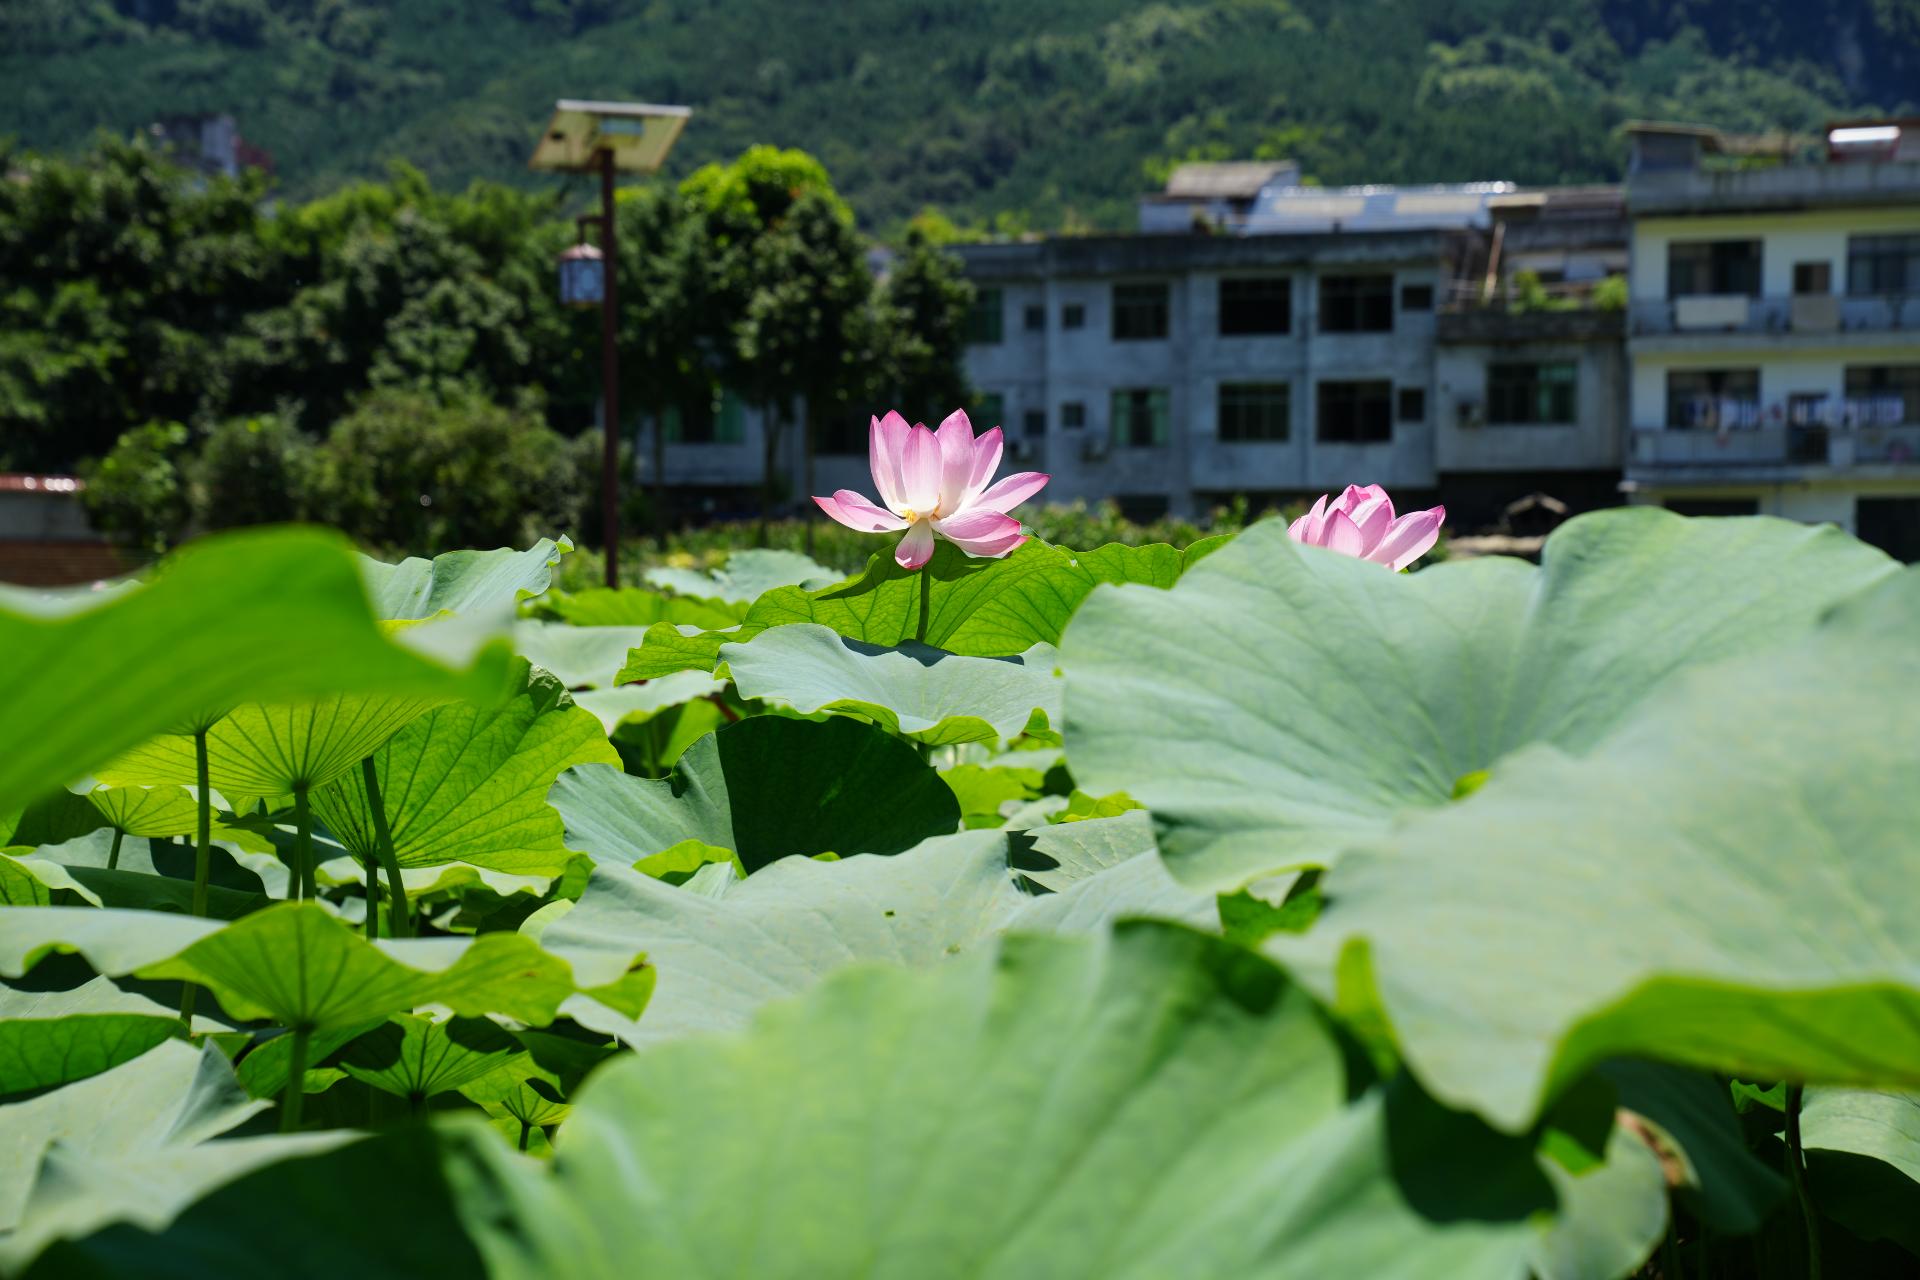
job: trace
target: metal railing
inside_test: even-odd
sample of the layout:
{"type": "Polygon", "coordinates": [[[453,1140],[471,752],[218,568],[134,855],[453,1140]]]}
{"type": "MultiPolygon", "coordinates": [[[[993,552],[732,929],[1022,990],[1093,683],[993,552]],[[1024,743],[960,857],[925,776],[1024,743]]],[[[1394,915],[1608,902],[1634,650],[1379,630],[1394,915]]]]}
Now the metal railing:
{"type": "Polygon", "coordinates": [[[1636,336],[1699,333],[1768,333],[1784,335],[1911,330],[1920,331],[1920,295],[1849,295],[1817,294],[1784,296],[1692,295],[1669,299],[1636,299],[1629,307],[1630,332],[1636,336]]]}
{"type": "Polygon", "coordinates": [[[1754,428],[1713,429],[1647,426],[1637,427],[1630,432],[1629,459],[1633,465],[1699,468],[1803,465],[1841,468],[1861,466],[1920,466],[1920,422],[1854,428],[1819,425],[1767,425],[1754,428]]]}

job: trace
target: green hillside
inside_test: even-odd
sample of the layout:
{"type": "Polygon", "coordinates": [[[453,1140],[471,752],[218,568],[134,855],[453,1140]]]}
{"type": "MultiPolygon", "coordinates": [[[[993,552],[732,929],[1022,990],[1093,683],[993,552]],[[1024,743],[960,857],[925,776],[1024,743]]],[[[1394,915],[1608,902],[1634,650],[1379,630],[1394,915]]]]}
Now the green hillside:
{"type": "Polygon", "coordinates": [[[415,0],[6,0],[0,13],[0,129],[30,147],[73,148],[100,126],[124,133],[162,114],[227,110],[274,157],[286,192],[310,196],[404,156],[441,182],[487,177],[522,181],[531,139],[557,95],[688,102],[697,113],[673,162],[678,172],[760,141],[807,148],[821,157],[866,223],[884,229],[932,204],[959,220],[1121,226],[1154,165],[1186,155],[1293,155],[1320,181],[1593,180],[1618,176],[1618,124],[1635,116],[1682,117],[1734,128],[1811,128],[1837,113],[1920,109],[1920,3],[1915,0],[1200,0],[844,0],[835,4],[782,0],[415,0]]]}

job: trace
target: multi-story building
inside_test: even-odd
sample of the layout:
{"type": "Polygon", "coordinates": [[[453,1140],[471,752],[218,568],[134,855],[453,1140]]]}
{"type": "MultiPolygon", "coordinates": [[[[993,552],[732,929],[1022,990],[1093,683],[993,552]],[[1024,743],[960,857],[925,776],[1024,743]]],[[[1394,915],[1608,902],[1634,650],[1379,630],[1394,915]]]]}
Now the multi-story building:
{"type": "Polygon", "coordinates": [[[1882,121],[1834,127],[1818,163],[1756,162],[1757,145],[1701,128],[1647,125],[1634,128],[1626,196],[1631,220],[1629,441],[1624,484],[1630,499],[1696,513],[1765,512],[1807,521],[1831,521],[1908,559],[1920,559],[1920,121],[1882,121]]]}

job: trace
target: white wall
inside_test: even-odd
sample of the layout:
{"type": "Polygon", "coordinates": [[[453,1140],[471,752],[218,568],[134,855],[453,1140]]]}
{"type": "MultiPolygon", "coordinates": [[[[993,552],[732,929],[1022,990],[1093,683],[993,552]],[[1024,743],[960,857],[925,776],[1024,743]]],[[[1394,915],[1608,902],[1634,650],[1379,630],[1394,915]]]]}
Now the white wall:
{"type": "Polygon", "coordinates": [[[1792,294],[1793,267],[1798,262],[1821,261],[1829,263],[1833,291],[1845,293],[1847,244],[1849,235],[1920,232],[1920,209],[1859,209],[1764,213],[1713,217],[1639,218],[1633,221],[1629,292],[1634,300],[1659,300],[1668,297],[1668,247],[1675,241],[1762,239],[1762,294],[1773,298],[1792,294]]]}

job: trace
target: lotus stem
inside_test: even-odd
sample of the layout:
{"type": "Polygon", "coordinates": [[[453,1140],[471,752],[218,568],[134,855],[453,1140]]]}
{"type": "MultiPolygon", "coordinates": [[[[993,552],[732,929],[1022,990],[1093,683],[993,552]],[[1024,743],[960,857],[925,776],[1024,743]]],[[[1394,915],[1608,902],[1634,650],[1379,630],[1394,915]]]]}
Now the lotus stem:
{"type": "Polygon", "coordinates": [[[518,1145],[518,1151],[525,1152],[528,1148],[532,1127],[528,1120],[522,1119],[520,1123],[520,1135],[518,1145]]]}
{"type": "Polygon", "coordinates": [[[925,643],[929,624],[931,585],[931,574],[929,566],[923,566],[920,570],[920,586],[918,620],[915,638],[917,642],[925,643]]]}
{"type": "MultiPolygon", "coordinates": [[[[211,821],[210,774],[206,727],[195,730],[196,770],[198,792],[197,807],[195,872],[190,913],[196,918],[204,918],[208,913],[208,895],[210,879],[210,833],[211,821]]],[[[182,991],[181,1015],[189,1039],[192,1033],[192,1021],[197,1000],[198,986],[191,982],[185,982],[182,991]]]]}
{"type": "MultiPolygon", "coordinates": [[[[374,827],[379,862],[387,877],[389,905],[389,936],[399,938],[411,937],[410,909],[382,797],[374,759],[370,754],[361,761],[363,782],[374,827]]],[[[367,870],[368,910],[371,919],[379,899],[374,866],[369,859],[367,870]]],[[[369,924],[369,937],[373,936],[374,925],[369,924]]]]}
{"type": "Polygon", "coordinates": [[[117,870],[120,857],[122,844],[125,834],[124,828],[115,827],[106,870],[112,871],[117,870]]]}
{"type": "Polygon", "coordinates": [[[312,846],[311,831],[312,826],[307,787],[304,782],[295,787],[295,852],[296,900],[311,900],[317,898],[317,877],[312,846]]]}
{"type": "Polygon", "coordinates": [[[296,1132],[299,1128],[304,1097],[304,1078],[307,1062],[310,1034],[310,1027],[296,1026],[291,1031],[292,1038],[288,1078],[283,1093],[280,1118],[280,1132],[285,1133],[296,1132]]]}
{"type": "Polygon", "coordinates": [[[1794,1195],[1802,1213],[1807,1239],[1808,1280],[1822,1280],[1822,1262],[1818,1218],[1807,1187],[1800,1127],[1800,1117],[1804,1089],[1802,1085],[1788,1084],[1785,1090],[1785,1133],[1787,1153],[1787,1171],[1794,1195]]]}

